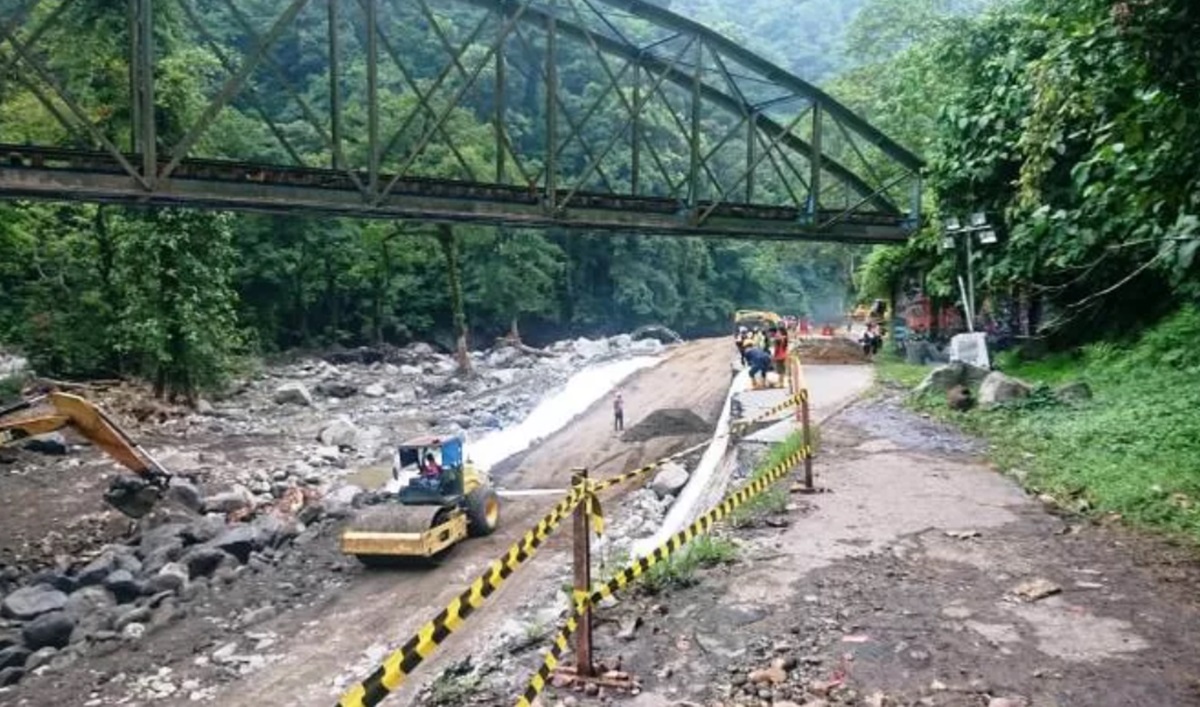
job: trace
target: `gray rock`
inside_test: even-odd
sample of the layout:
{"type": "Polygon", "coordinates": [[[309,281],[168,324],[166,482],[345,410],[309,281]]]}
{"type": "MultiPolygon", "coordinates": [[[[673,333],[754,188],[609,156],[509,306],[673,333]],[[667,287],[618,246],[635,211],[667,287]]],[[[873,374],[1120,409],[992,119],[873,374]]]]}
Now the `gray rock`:
{"type": "Polygon", "coordinates": [[[184,554],[184,545],[182,539],[176,538],[171,545],[161,546],[143,560],[143,570],[146,575],[155,575],[162,567],[171,562],[178,560],[184,554]]]}
{"type": "Polygon", "coordinates": [[[126,625],[120,632],[120,637],[128,641],[135,641],[141,639],[147,630],[145,624],[134,622],[126,625]]]}
{"type": "Polygon", "coordinates": [[[57,570],[49,570],[39,574],[29,583],[34,584],[42,584],[50,586],[63,592],[69,594],[77,589],[79,585],[78,579],[57,570]]]}
{"type": "Polygon", "coordinates": [[[151,612],[148,607],[142,606],[140,607],[135,607],[124,612],[115,619],[113,626],[116,631],[121,632],[125,627],[131,623],[146,623],[151,617],[151,612]]]}
{"type": "Polygon", "coordinates": [[[205,513],[213,513],[226,514],[249,507],[253,507],[254,501],[253,494],[242,485],[235,485],[230,491],[213,495],[206,498],[204,504],[205,513]]]}
{"type": "Polygon", "coordinates": [[[68,598],[63,609],[67,615],[77,622],[92,625],[103,623],[102,616],[117,605],[115,597],[106,589],[100,586],[83,587],[68,598]]]}
{"type": "Polygon", "coordinates": [[[201,493],[195,485],[180,479],[173,479],[165,493],[164,496],[191,511],[198,513],[203,511],[203,498],[201,493]]]}
{"type": "Polygon", "coordinates": [[[1022,381],[999,372],[992,372],[982,382],[979,393],[979,401],[982,407],[991,407],[995,405],[1027,398],[1032,391],[1032,386],[1022,381]]]}
{"type": "Polygon", "coordinates": [[[353,448],[357,446],[361,430],[351,421],[345,417],[340,417],[324,427],[318,435],[319,441],[325,445],[353,448]]]}
{"type": "Polygon", "coordinates": [[[167,591],[179,593],[186,587],[190,578],[190,572],[184,564],[171,562],[163,566],[148,583],[148,590],[156,594],[167,591]]]}
{"type": "Polygon", "coordinates": [[[109,574],[117,569],[117,561],[115,553],[106,550],[82,568],[77,575],[78,585],[87,586],[102,584],[109,574]]]}
{"type": "Polygon", "coordinates": [[[315,387],[315,391],[320,395],[331,398],[342,399],[353,397],[358,393],[358,387],[351,384],[339,381],[325,381],[320,383],[315,387]]]}
{"type": "Polygon", "coordinates": [[[177,544],[181,544],[181,535],[188,525],[181,523],[168,523],[151,528],[143,530],[141,536],[138,547],[138,552],[144,559],[161,547],[177,544]]]}
{"type": "Polygon", "coordinates": [[[606,340],[594,341],[581,337],[574,342],[573,347],[575,353],[580,356],[587,359],[596,358],[609,353],[609,342],[606,340]]]}
{"type": "Polygon", "coordinates": [[[321,504],[324,515],[334,518],[341,518],[348,517],[352,512],[355,498],[365,492],[361,487],[348,483],[333,490],[321,499],[321,504]]]}
{"type": "Polygon", "coordinates": [[[673,462],[668,462],[660,468],[650,486],[658,498],[676,495],[688,482],[689,474],[685,468],[673,462]]]}
{"type": "Polygon", "coordinates": [[[23,668],[14,666],[0,669],[0,687],[4,687],[16,684],[24,677],[25,672],[23,668]]]}
{"type": "Polygon", "coordinates": [[[1081,381],[1076,381],[1062,385],[1055,389],[1054,394],[1057,399],[1064,402],[1080,402],[1092,399],[1093,393],[1088,383],[1081,381]]]}
{"type": "Polygon", "coordinates": [[[133,601],[143,594],[144,585],[135,579],[130,570],[119,569],[108,575],[104,582],[104,587],[110,591],[119,603],[127,603],[133,601]]]}
{"type": "Polygon", "coordinates": [[[263,547],[277,547],[285,543],[298,533],[295,522],[291,520],[285,520],[274,514],[265,514],[255,519],[252,525],[257,534],[256,542],[263,547]]]}
{"type": "Polygon", "coordinates": [[[180,562],[188,568],[189,578],[206,577],[214,573],[228,555],[218,547],[198,546],[186,552],[180,562]]]}
{"type": "Polygon", "coordinates": [[[26,660],[25,667],[27,671],[32,672],[41,666],[49,664],[59,653],[59,649],[51,646],[47,646],[37,650],[26,660]]]}
{"type": "Polygon", "coordinates": [[[401,365],[399,368],[400,375],[408,377],[418,377],[422,375],[423,371],[420,367],[412,365],[401,365]]]}
{"type": "Polygon", "coordinates": [[[55,432],[35,436],[30,438],[23,443],[23,447],[30,451],[43,454],[60,456],[68,453],[68,446],[65,438],[61,433],[55,432]]]}
{"type": "Polygon", "coordinates": [[[203,517],[185,527],[180,535],[187,544],[200,544],[208,542],[220,535],[227,528],[225,523],[220,517],[203,517]]]}
{"type": "Polygon", "coordinates": [[[30,649],[35,650],[45,647],[62,648],[69,644],[76,622],[63,611],[54,611],[40,616],[25,625],[22,630],[22,635],[25,643],[30,649]]]}
{"type": "Polygon", "coordinates": [[[10,648],[0,649],[0,668],[19,667],[24,665],[31,653],[29,649],[23,646],[11,646],[10,648]]]}
{"type": "Polygon", "coordinates": [[[918,386],[913,392],[913,396],[921,396],[930,393],[943,395],[952,388],[959,386],[970,386],[980,383],[988,374],[987,370],[974,367],[961,362],[956,362],[934,368],[918,386]]]}
{"type": "Polygon", "coordinates": [[[381,384],[376,383],[368,386],[363,390],[363,394],[367,396],[367,397],[378,398],[384,397],[387,393],[386,388],[381,384]]]}
{"type": "Polygon", "coordinates": [[[249,524],[239,524],[230,527],[215,539],[211,541],[208,545],[235,557],[241,562],[246,562],[251,552],[262,546],[262,539],[257,529],[249,524]]]}
{"type": "Polygon", "coordinates": [[[307,388],[303,384],[296,382],[289,382],[278,387],[275,391],[273,397],[274,402],[279,405],[292,404],[311,407],[313,404],[313,399],[307,388]]]}
{"type": "Polygon", "coordinates": [[[662,342],[656,339],[641,339],[634,342],[630,348],[631,352],[640,355],[657,355],[662,353],[664,349],[662,342]]]}
{"type": "Polygon", "coordinates": [[[406,347],[409,352],[415,356],[420,357],[426,357],[435,354],[435,349],[430,344],[423,342],[416,342],[406,347]]]}
{"type": "Polygon", "coordinates": [[[51,586],[41,584],[21,588],[7,595],[0,605],[0,615],[9,618],[27,621],[43,614],[63,609],[67,602],[67,595],[51,586]]]}
{"type": "Polygon", "coordinates": [[[212,415],[215,413],[215,409],[211,402],[202,398],[197,400],[195,408],[196,413],[202,415],[212,415]]]}

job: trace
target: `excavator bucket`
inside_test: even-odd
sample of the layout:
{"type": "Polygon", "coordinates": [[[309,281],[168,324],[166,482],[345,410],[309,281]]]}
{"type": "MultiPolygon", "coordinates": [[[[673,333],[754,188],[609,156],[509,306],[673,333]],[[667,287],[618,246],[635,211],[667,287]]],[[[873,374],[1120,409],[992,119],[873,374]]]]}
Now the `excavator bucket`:
{"type": "Polygon", "coordinates": [[[436,506],[402,505],[396,501],[363,508],[350,522],[341,539],[342,553],[353,555],[366,564],[384,564],[389,559],[409,558],[436,559],[468,535],[468,522],[464,513],[452,507],[436,506]]]}
{"type": "Polygon", "coordinates": [[[150,513],[162,496],[162,492],[160,488],[139,477],[124,475],[120,475],[113,479],[104,495],[104,500],[119,511],[132,519],[139,519],[150,513]]]}

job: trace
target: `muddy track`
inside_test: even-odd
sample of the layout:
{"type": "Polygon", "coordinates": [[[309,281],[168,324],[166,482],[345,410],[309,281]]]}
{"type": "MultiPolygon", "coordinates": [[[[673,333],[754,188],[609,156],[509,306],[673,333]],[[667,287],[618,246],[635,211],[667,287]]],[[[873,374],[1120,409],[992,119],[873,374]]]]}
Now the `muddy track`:
{"type": "MultiPolygon", "coordinates": [[[[331,705],[332,683],[362,659],[363,652],[382,642],[399,643],[437,612],[556,502],[550,497],[506,502],[501,531],[489,538],[474,540],[457,547],[442,567],[432,570],[393,570],[363,573],[317,610],[279,617],[266,628],[285,636],[285,644],[271,649],[286,654],[286,658],[216,694],[215,703],[232,707],[262,707],[266,705],[331,705]]],[[[596,477],[614,474],[656,459],[695,441],[695,437],[663,437],[636,444],[622,442],[611,429],[611,397],[604,398],[562,430],[523,455],[517,468],[501,474],[503,487],[516,489],[566,487],[572,467],[588,466],[596,477]]],[[[727,340],[704,340],[683,345],[660,365],[637,374],[622,386],[626,407],[626,423],[630,427],[655,410],[665,407],[690,409],[714,423],[731,380],[727,340]]],[[[453,642],[471,642],[473,633],[487,631],[490,618],[503,614],[503,604],[522,599],[520,573],[453,642]]],[[[547,544],[541,555],[552,555],[563,542],[560,536],[547,544]]]]}

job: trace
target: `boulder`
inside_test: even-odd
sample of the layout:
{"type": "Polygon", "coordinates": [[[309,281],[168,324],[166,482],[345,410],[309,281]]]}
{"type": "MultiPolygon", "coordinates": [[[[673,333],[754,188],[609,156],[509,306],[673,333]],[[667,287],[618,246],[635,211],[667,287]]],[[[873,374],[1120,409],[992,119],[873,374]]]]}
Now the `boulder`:
{"type": "Polygon", "coordinates": [[[114,629],[118,632],[122,632],[125,627],[132,623],[145,623],[149,621],[151,617],[151,610],[145,606],[137,606],[129,609],[120,614],[113,623],[114,629]]]}
{"type": "Polygon", "coordinates": [[[1054,393],[1056,398],[1063,402],[1080,402],[1092,399],[1093,393],[1088,383],[1081,381],[1076,381],[1062,385],[1055,389],[1054,393]]]}
{"type": "Polygon", "coordinates": [[[664,463],[649,486],[659,499],[668,496],[674,496],[687,484],[689,477],[689,472],[679,464],[670,462],[664,463]]]}
{"type": "Polygon", "coordinates": [[[339,487],[324,496],[320,501],[322,510],[325,516],[333,518],[344,518],[352,514],[355,498],[364,492],[362,488],[352,484],[348,484],[339,487]]]}
{"type": "Polygon", "coordinates": [[[305,406],[313,406],[313,399],[307,388],[303,384],[296,382],[289,382],[278,387],[275,391],[273,397],[274,402],[279,405],[290,404],[305,406]]]}
{"type": "Polygon", "coordinates": [[[620,334],[610,338],[610,346],[614,348],[622,350],[630,348],[633,343],[633,339],[631,335],[627,334],[620,334]]]}
{"type": "Polygon", "coordinates": [[[493,368],[504,368],[509,366],[522,355],[520,350],[512,346],[502,346],[494,349],[486,356],[485,361],[486,365],[493,368]]]}
{"type": "Polygon", "coordinates": [[[251,525],[245,523],[231,526],[219,536],[210,542],[208,546],[216,548],[237,558],[240,562],[245,563],[248,559],[251,552],[262,546],[262,539],[257,529],[251,525]]]}
{"type": "Polygon", "coordinates": [[[377,398],[383,397],[388,393],[384,385],[376,383],[368,386],[363,390],[363,394],[368,397],[377,398]]]}
{"type": "Polygon", "coordinates": [[[24,677],[24,668],[14,666],[0,669],[0,687],[4,687],[16,684],[24,677]]]}
{"type": "Polygon", "coordinates": [[[1033,390],[1032,386],[1022,381],[999,372],[991,372],[983,381],[980,387],[979,402],[985,408],[1026,398],[1030,395],[1033,390]]]}
{"type": "Polygon", "coordinates": [[[575,353],[580,356],[587,359],[596,358],[604,355],[609,352],[609,342],[606,340],[594,341],[582,337],[573,342],[573,348],[575,353]]]}
{"type": "Polygon", "coordinates": [[[67,595],[51,586],[42,584],[21,588],[7,595],[0,605],[0,615],[9,618],[27,621],[46,613],[63,609],[67,602],[67,595]]]}
{"type": "Polygon", "coordinates": [[[361,430],[351,421],[344,416],[336,419],[324,427],[318,435],[318,439],[322,444],[332,446],[354,448],[358,443],[361,430]]]}
{"type": "Polygon", "coordinates": [[[202,398],[196,401],[195,412],[200,415],[212,415],[215,413],[215,409],[211,402],[202,398]]]}
{"type": "Polygon", "coordinates": [[[956,386],[970,386],[980,383],[988,374],[987,370],[974,367],[961,362],[956,362],[934,368],[918,386],[913,392],[913,396],[922,396],[928,393],[944,394],[956,386]]]}
{"type": "Polygon", "coordinates": [[[35,576],[30,582],[30,584],[42,584],[50,586],[63,592],[69,594],[79,587],[79,583],[78,579],[57,570],[47,570],[35,576]]]}
{"type": "Polygon", "coordinates": [[[47,647],[62,648],[69,644],[72,633],[77,622],[63,611],[54,611],[42,615],[25,625],[22,630],[22,635],[25,643],[30,649],[35,650],[47,647]]]}
{"type": "Polygon", "coordinates": [[[239,485],[235,485],[230,491],[207,497],[204,502],[204,508],[206,513],[228,514],[254,505],[254,496],[246,487],[239,485]]]}
{"type": "MultiPolygon", "coordinates": [[[[256,534],[256,541],[259,546],[266,547],[277,547],[285,543],[298,533],[295,521],[290,519],[285,520],[274,514],[264,514],[253,521],[252,527],[256,534]]],[[[301,509],[302,514],[305,509],[301,509]]]]}
{"type": "Polygon", "coordinates": [[[51,662],[58,654],[59,650],[51,646],[46,646],[36,651],[26,660],[25,667],[30,672],[34,671],[38,668],[51,662]]]}
{"type": "Polygon", "coordinates": [[[315,390],[318,394],[328,398],[343,399],[349,398],[355,396],[358,392],[357,386],[341,381],[323,381],[316,386],[315,390]]]}
{"type": "Polygon", "coordinates": [[[104,587],[110,591],[119,603],[128,603],[133,601],[143,594],[144,585],[137,581],[129,570],[119,569],[108,575],[104,582],[104,587]]]}
{"type": "Polygon", "coordinates": [[[426,357],[434,354],[435,350],[431,345],[423,342],[416,342],[406,347],[411,354],[418,357],[426,357]]]}
{"type": "Polygon", "coordinates": [[[399,374],[408,377],[418,377],[422,375],[423,371],[420,367],[412,365],[401,365],[399,368],[399,374]]]}
{"type": "Polygon", "coordinates": [[[30,451],[43,454],[60,456],[67,454],[68,450],[66,439],[61,433],[55,432],[45,434],[32,437],[23,443],[23,447],[30,451]]]}
{"type": "Polygon", "coordinates": [[[195,485],[180,479],[172,479],[164,495],[168,499],[191,511],[198,513],[203,510],[203,496],[195,485]]]}
{"type": "Polygon", "coordinates": [[[0,669],[23,666],[31,653],[28,648],[21,646],[12,646],[4,649],[0,649],[0,669]]]}
{"type": "Polygon", "coordinates": [[[187,525],[182,523],[169,523],[150,528],[142,531],[137,551],[144,559],[164,547],[182,546],[182,533],[186,530],[187,525]]]}
{"type": "Polygon", "coordinates": [[[183,564],[175,562],[169,562],[159,569],[156,575],[148,581],[148,590],[155,594],[167,591],[179,593],[186,587],[190,578],[190,573],[187,567],[183,564]]]}
{"type": "Polygon", "coordinates": [[[662,353],[664,349],[662,342],[656,339],[641,339],[634,342],[630,348],[633,353],[639,355],[657,355],[662,353]]]}
{"type": "Polygon", "coordinates": [[[92,625],[103,625],[106,621],[106,615],[117,603],[115,597],[105,587],[95,586],[82,588],[68,597],[63,609],[66,614],[77,622],[92,625]]]}
{"type": "Polygon", "coordinates": [[[199,577],[206,577],[214,573],[228,555],[218,547],[202,546],[197,546],[185,553],[179,562],[187,567],[190,580],[199,577]]]}
{"type": "Polygon", "coordinates": [[[205,517],[199,519],[185,527],[181,533],[182,539],[188,544],[200,544],[208,542],[220,535],[225,529],[227,525],[219,518],[205,517]]]}

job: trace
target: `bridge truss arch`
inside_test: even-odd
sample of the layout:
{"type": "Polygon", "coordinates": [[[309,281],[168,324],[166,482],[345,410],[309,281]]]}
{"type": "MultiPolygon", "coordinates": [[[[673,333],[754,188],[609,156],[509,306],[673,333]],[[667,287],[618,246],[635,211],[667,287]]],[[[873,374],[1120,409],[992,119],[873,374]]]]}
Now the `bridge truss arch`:
{"type": "Polygon", "coordinates": [[[825,93],[723,35],[642,0],[11,0],[0,17],[0,100],[20,93],[55,127],[31,139],[0,126],[0,197],[64,199],[135,204],[184,204],[206,208],[470,222],[643,233],[881,242],[903,240],[918,220],[921,160],[825,93]],[[110,42],[80,42],[81,57],[63,59],[71,34],[89,26],[116,28],[110,42]],[[105,91],[86,90],[92,65],[124,66],[123,78],[105,91]],[[200,104],[178,100],[181,81],[207,97],[200,104]]]}

